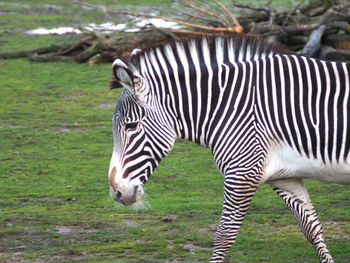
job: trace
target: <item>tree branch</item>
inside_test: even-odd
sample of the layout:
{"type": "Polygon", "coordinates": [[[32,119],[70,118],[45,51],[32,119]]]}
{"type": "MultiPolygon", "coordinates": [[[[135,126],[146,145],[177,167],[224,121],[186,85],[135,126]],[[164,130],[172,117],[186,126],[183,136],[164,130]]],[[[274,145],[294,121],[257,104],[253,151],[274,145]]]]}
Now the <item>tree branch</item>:
{"type": "Polygon", "coordinates": [[[222,3],[217,0],[212,0],[218,5],[227,13],[233,24],[238,30],[238,34],[239,33],[243,31],[243,29],[236,19],[233,15],[222,3]]]}
{"type": "Polygon", "coordinates": [[[272,26],[273,24],[274,19],[275,15],[274,16],[275,11],[270,8],[266,7],[255,7],[247,5],[239,4],[234,0],[232,1],[234,6],[240,8],[252,10],[260,12],[264,12],[268,14],[269,17],[268,22],[268,26],[272,26]]]}
{"type": "Polygon", "coordinates": [[[241,32],[240,28],[236,27],[217,27],[203,26],[191,23],[186,22],[179,20],[165,17],[156,15],[152,15],[141,13],[134,12],[130,11],[120,11],[110,10],[105,8],[101,8],[106,12],[117,14],[122,14],[129,15],[137,17],[152,18],[156,18],[176,23],[182,25],[203,30],[212,31],[219,33],[226,33],[224,32],[231,33],[239,33],[241,32]]]}
{"type": "Polygon", "coordinates": [[[225,21],[219,17],[219,16],[214,13],[203,9],[195,6],[187,1],[188,0],[179,0],[187,6],[190,7],[190,8],[207,15],[215,18],[224,26],[230,27],[228,26],[231,26],[227,24],[226,21],[225,21]]]}

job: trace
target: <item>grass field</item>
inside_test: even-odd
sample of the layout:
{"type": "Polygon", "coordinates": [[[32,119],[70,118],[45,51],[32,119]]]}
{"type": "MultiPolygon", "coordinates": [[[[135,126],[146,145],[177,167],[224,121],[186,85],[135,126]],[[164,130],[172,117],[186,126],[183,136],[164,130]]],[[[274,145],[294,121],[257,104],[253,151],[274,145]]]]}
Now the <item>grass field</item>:
{"type": "MultiPolygon", "coordinates": [[[[112,146],[111,119],[120,91],[109,91],[107,86],[111,75],[109,63],[91,66],[83,64],[61,63],[32,63],[25,59],[0,60],[0,253],[0,262],[208,262],[211,253],[214,233],[220,217],[223,192],[223,177],[219,174],[209,151],[200,146],[181,140],[177,142],[171,155],[164,159],[145,187],[146,194],[144,207],[123,207],[110,199],[107,176],[112,146]]],[[[293,263],[318,262],[312,246],[306,241],[289,211],[269,186],[265,185],[258,190],[236,241],[225,262],[278,262],[293,263]]],[[[72,1],[36,1],[0,1],[0,52],[73,41],[77,36],[28,36],[24,32],[41,26],[48,27],[78,25],[84,22],[105,22],[112,19],[106,15],[74,4],[66,7],[72,1]]],[[[322,222],[328,246],[337,263],[350,262],[350,192],[348,186],[306,181],[309,192],[322,222]]],[[[95,1],[88,2],[111,4],[115,1],[95,1]]],[[[120,5],[130,5],[130,1],[122,1],[120,5]]]]}

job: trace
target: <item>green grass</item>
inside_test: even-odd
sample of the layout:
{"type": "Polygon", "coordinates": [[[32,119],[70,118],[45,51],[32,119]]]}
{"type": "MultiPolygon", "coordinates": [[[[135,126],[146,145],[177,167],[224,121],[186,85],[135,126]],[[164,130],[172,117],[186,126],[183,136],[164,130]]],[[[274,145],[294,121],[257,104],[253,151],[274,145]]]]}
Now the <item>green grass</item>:
{"type": "MultiPolygon", "coordinates": [[[[207,262],[210,256],[216,227],[220,217],[223,192],[223,177],[219,174],[209,151],[200,146],[181,140],[177,142],[171,155],[164,159],[145,187],[145,207],[141,209],[120,206],[110,199],[107,179],[107,175],[112,146],[111,117],[120,91],[109,91],[107,87],[111,74],[109,64],[89,66],[84,64],[60,63],[32,63],[25,59],[0,60],[0,248],[0,262],[207,262]]],[[[230,251],[226,262],[318,262],[312,247],[304,238],[294,219],[283,203],[268,186],[264,185],[258,191],[253,201],[236,242],[230,251]]],[[[82,10],[79,16],[72,15],[80,9],[76,6],[58,14],[28,14],[28,8],[0,4],[0,10],[9,10],[17,13],[0,15],[0,51],[37,47],[59,42],[73,41],[74,37],[44,36],[27,36],[22,31],[42,26],[67,25],[86,22],[105,21],[104,15],[82,10]]],[[[346,186],[307,181],[309,192],[322,221],[327,242],[336,262],[349,262],[350,258],[350,192],[346,186]]],[[[42,9],[45,3],[32,0],[21,3],[42,9]]],[[[44,2],[63,6],[69,2],[53,0],[44,2]]],[[[112,1],[99,1],[95,2],[113,5],[112,1]]]]}

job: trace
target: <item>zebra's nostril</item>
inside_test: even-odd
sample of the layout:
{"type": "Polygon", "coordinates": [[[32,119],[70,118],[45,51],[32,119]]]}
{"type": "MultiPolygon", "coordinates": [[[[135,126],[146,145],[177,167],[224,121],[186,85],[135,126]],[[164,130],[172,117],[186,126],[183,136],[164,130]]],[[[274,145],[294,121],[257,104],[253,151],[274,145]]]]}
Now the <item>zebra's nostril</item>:
{"type": "Polygon", "coordinates": [[[116,198],[119,200],[121,198],[122,194],[119,190],[116,190],[116,198]]]}

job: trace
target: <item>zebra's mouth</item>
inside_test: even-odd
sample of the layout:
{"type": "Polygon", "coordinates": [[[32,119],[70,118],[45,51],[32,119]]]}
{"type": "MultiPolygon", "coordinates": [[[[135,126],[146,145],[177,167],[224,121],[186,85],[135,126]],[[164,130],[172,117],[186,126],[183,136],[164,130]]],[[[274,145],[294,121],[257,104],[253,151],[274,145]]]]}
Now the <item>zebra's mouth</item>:
{"type": "Polygon", "coordinates": [[[143,185],[140,181],[136,184],[129,184],[129,186],[124,188],[124,191],[116,189],[117,188],[110,188],[110,194],[113,199],[118,202],[126,206],[129,206],[135,203],[141,199],[144,194],[143,185]]]}
{"type": "Polygon", "coordinates": [[[144,194],[143,185],[141,182],[132,186],[134,188],[130,189],[131,194],[129,195],[124,196],[120,201],[121,201],[121,203],[127,206],[131,205],[135,203],[141,199],[144,194]]]}
{"type": "Polygon", "coordinates": [[[136,202],[141,199],[144,194],[143,185],[141,182],[139,185],[135,185],[134,192],[135,202],[136,202]]]}

